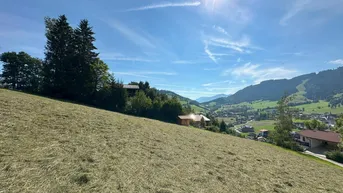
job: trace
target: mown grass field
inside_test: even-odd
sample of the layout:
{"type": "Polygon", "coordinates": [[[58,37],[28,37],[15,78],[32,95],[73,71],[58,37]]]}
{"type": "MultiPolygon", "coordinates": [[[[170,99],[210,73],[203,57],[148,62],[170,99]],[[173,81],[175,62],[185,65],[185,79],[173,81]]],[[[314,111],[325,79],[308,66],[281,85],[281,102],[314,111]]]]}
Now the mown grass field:
{"type": "Polygon", "coordinates": [[[230,105],[226,105],[218,109],[217,111],[221,111],[225,110],[234,109],[245,106],[249,108],[250,108],[255,111],[259,109],[273,108],[277,106],[277,101],[264,101],[260,100],[258,101],[254,101],[250,103],[251,102],[244,102],[237,104],[230,105]]]}
{"type": "Polygon", "coordinates": [[[259,121],[248,121],[247,123],[238,125],[235,127],[239,127],[238,128],[244,125],[249,125],[254,127],[254,131],[255,133],[259,133],[260,130],[265,129],[270,131],[274,130],[275,125],[276,121],[272,120],[263,120],[259,121]]]}
{"type": "MultiPolygon", "coordinates": [[[[326,101],[321,100],[319,101],[320,102],[301,105],[294,106],[293,108],[297,108],[301,110],[304,108],[304,112],[305,114],[320,113],[324,113],[341,114],[343,113],[343,106],[335,108],[332,108],[328,106],[330,104],[326,101]]],[[[258,109],[264,109],[268,107],[273,108],[277,106],[277,101],[255,101],[251,103],[245,102],[233,105],[230,105],[224,106],[217,110],[218,111],[222,111],[226,109],[228,110],[231,109],[237,108],[241,106],[246,106],[251,108],[255,111],[258,109]]]]}
{"type": "Polygon", "coordinates": [[[142,118],[134,117],[88,107],[6,90],[0,89],[0,192],[47,192],[51,193],[80,192],[150,192],[159,193],[188,192],[204,193],[213,192],[343,192],[343,170],[335,166],[266,144],[239,138],[142,118]]]}
{"type": "Polygon", "coordinates": [[[221,123],[222,119],[226,124],[234,124],[236,122],[236,118],[232,117],[218,117],[218,119],[221,123]]]}
{"type": "Polygon", "coordinates": [[[250,125],[254,127],[255,132],[259,132],[260,130],[265,129],[270,131],[274,130],[275,124],[276,121],[272,120],[262,120],[260,121],[253,121],[249,122],[249,126],[250,125]]]}
{"type": "Polygon", "coordinates": [[[310,114],[311,113],[330,113],[330,112],[334,114],[342,114],[343,112],[343,107],[339,107],[335,108],[328,107],[328,102],[322,100],[317,103],[314,103],[302,105],[297,106],[295,107],[300,109],[304,108],[304,113],[310,114]]]}

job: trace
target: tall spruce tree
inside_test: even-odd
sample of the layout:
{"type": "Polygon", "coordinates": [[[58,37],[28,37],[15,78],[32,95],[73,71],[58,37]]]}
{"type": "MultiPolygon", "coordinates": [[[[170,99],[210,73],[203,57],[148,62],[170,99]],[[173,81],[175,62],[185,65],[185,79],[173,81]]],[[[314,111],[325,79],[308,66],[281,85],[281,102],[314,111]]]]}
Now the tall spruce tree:
{"type": "Polygon", "coordinates": [[[225,122],[224,121],[223,119],[220,124],[220,132],[225,133],[227,130],[227,126],[225,122]]]}
{"type": "Polygon", "coordinates": [[[73,84],[75,84],[75,72],[73,66],[72,60],[74,55],[74,47],[72,43],[73,37],[73,30],[70,26],[65,15],[61,15],[58,19],[45,18],[46,28],[46,32],[47,42],[45,47],[44,76],[44,90],[47,95],[58,97],[72,99],[74,98],[73,93],[73,84]]]}
{"type": "Polygon", "coordinates": [[[293,128],[294,128],[292,118],[292,109],[289,107],[288,102],[292,99],[285,94],[280,100],[278,103],[277,112],[277,120],[274,132],[272,132],[271,137],[273,141],[274,144],[283,147],[296,150],[296,145],[292,138],[290,134],[293,128]]]}
{"type": "Polygon", "coordinates": [[[83,101],[89,101],[90,96],[94,88],[92,83],[94,82],[92,72],[92,66],[97,60],[98,54],[93,51],[97,49],[93,44],[95,40],[94,33],[87,20],[81,20],[80,24],[74,31],[74,40],[73,42],[75,50],[75,55],[73,60],[74,64],[74,68],[78,72],[75,74],[76,84],[77,85],[74,89],[79,99],[83,101]]]}

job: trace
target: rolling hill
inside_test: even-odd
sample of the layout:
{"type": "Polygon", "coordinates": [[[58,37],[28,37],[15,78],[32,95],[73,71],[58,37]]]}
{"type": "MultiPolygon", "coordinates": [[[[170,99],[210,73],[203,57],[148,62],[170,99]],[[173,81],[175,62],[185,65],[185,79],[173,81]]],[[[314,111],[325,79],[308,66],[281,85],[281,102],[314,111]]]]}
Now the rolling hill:
{"type": "Polygon", "coordinates": [[[175,97],[179,99],[179,101],[187,103],[190,103],[198,105],[199,103],[197,101],[190,99],[186,97],[184,97],[175,93],[171,91],[165,90],[158,90],[159,93],[164,94],[165,94],[171,97],[175,97]]]}
{"type": "Polygon", "coordinates": [[[227,97],[228,95],[223,94],[219,94],[214,96],[208,97],[201,97],[195,100],[198,101],[196,102],[202,103],[214,100],[220,98],[227,97]]]}
{"type": "Polygon", "coordinates": [[[225,98],[221,98],[211,101],[204,103],[205,107],[212,103],[216,105],[217,107],[224,104],[235,104],[243,102],[249,102],[261,100],[275,101],[280,99],[285,93],[295,96],[295,100],[298,100],[298,104],[306,103],[310,101],[327,100],[331,98],[335,95],[343,92],[343,66],[333,70],[328,70],[322,71],[318,73],[314,73],[302,75],[291,79],[271,80],[264,81],[259,84],[249,86],[241,90],[230,96],[225,98]]]}
{"type": "Polygon", "coordinates": [[[165,94],[169,96],[170,97],[175,97],[179,100],[182,105],[190,105],[190,106],[194,112],[199,113],[204,113],[208,111],[208,109],[204,107],[198,102],[194,100],[184,97],[175,93],[171,91],[165,90],[158,90],[159,93],[165,94]]]}
{"type": "Polygon", "coordinates": [[[152,192],[159,193],[188,192],[341,192],[343,188],[343,170],[328,163],[290,151],[266,144],[230,136],[148,119],[129,116],[117,113],[59,101],[22,93],[0,89],[0,192],[152,192]]]}

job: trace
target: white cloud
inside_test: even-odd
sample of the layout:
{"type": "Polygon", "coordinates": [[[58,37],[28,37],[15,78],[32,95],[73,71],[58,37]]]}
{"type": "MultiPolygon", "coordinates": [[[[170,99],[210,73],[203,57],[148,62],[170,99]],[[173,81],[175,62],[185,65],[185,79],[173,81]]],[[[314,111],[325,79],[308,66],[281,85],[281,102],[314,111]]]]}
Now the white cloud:
{"type": "Polygon", "coordinates": [[[248,86],[249,85],[244,84],[242,85],[237,86],[223,87],[206,87],[205,90],[210,91],[216,92],[218,94],[233,94],[242,89],[248,86]]]}
{"type": "Polygon", "coordinates": [[[338,60],[334,60],[327,62],[331,64],[343,65],[343,59],[336,59],[338,60]]]}
{"type": "Polygon", "coordinates": [[[99,56],[102,60],[115,60],[119,57],[124,57],[123,54],[115,52],[101,52],[100,51],[99,56]]]}
{"type": "Polygon", "coordinates": [[[248,36],[244,35],[243,35],[241,39],[237,40],[232,40],[231,38],[213,37],[207,37],[206,41],[208,46],[209,45],[224,48],[230,49],[236,52],[242,53],[246,53],[249,54],[253,52],[250,50],[261,50],[261,48],[251,45],[250,39],[248,36]]]}
{"type": "Polygon", "coordinates": [[[213,56],[230,56],[233,54],[219,53],[212,53],[213,56]]]}
{"type": "Polygon", "coordinates": [[[317,17],[318,14],[314,14],[309,18],[312,18],[315,24],[322,23],[329,17],[336,14],[342,13],[343,9],[343,1],[341,0],[295,0],[290,7],[290,9],[284,14],[279,23],[284,26],[288,24],[290,20],[299,15],[309,13],[324,11],[326,12],[325,16],[317,17]]]}
{"type": "Polygon", "coordinates": [[[134,31],[130,28],[121,23],[120,22],[113,19],[109,20],[104,20],[110,27],[118,31],[119,32],[130,41],[135,44],[142,47],[154,48],[156,47],[152,41],[147,37],[142,36],[144,35],[140,35],[143,33],[138,33],[134,31]]]}
{"type": "Polygon", "coordinates": [[[238,58],[237,61],[238,63],[241,62],[241,58],[238,58]]]}
{"type": "Polygon", "coordinates": [[[160,75],[173,76],[178,74],[174,72],[168,72],[154,71],[145,71],[141,72],[137,72],[141,74],[154,75],[160,75]]]}
{"type": "Polygon", "coordinates": [[[163,84],[157,83],[159,84],[152,84],[159,87],[164,87],[161,89],[165,89],[165,87],[170,88],[170,87],[179,88],[185,88],[185,86],[176,85],[168,84],[163,84]]]}
{"type": "Polygon", "coordinates": [[[219,70],[221,68],[217,67],[215,68],[204,68],[205,71],[210,71],[219,70]]]}
{"type": "Polygon", "coordinates": [[[211,51],[209,50],[207,41],[205,41],[205,45],[204,50],[205,52],[208,56],[213,62],[217,63],[217,61],[215,57],[211,51]]]}
{"type": "Polygon", "coordinates": [[[160,62],[157,60],[152,60],[139,58],[123,57],[114,57],[106,59],[108,60],[123,61],[139,62],[160,62]]]}
{"type": "Polygon", "coordinates": [[[117,75],[130,76],[142,78],[154,78],[152,77],[139,74],[137,74],[129,72],[112,72],[112,71],[109,73],[113,73],[116,77],[117,75]]]}
{"type": "Polygon", "coordinates": [[[150,71],[130,72],[132,71],[124,72],[114,72],[110,71],[111,74],[112,72],[117,79],[117,76],[126,76],[142,78],[153,80],[163,81],[164,79],[162,78],[150,76],[151,75],[171,76],[177,75],[177,73],[171,72],[166,72],[150,71]]]}
{"type": "Polygon", "coordinates": [[[282,53],[282,55],[289,55],[300,56],[304,56],[304,53],[300,52],[292,52],[288,53],[282,53]]]}
{"type": "Polygon", "coordinates": [[[173,3],[169,2],[158,4],[154,4],[140,7],[128,9],[123,12],[137,11],[140,11],[154,9],[164,8],[171,7],[195,7],[201,5],[201,2],[197,1],[192,1],[194,2],[187,2],[173,3]]]}
{"type": "Polygon", "coordinates": [[[264,59],[264,61],[269,62],[273,62],[271,63],[275,62],[279,63],[284,61],[277,59],[264,59]]]}
{"type": "Polygon", "coordinates": [[[205,0],[204,7],[206,10],[208,14],[219,16],[224,20],[239,24],[246,24],[250,22],[253,18],[253,14],[250,8],[254,2],[254,1],[229,0],[228,0],[205,0]]]}
{"type": "Polygon", "coordinates": [[[152,71],[140,71],[138,72],[114,72],[115,74],[128,75],[128,74],[133,75],[133,74],[136,75],[144,76],[145,75],[158,75],[173,76],[178,74],[174,72],[168,72],[152,71]]]}
{"type": "Polygon", "coordinates": [[[0,32],[0,37],[9,38],[22,39],[34,39],[37,41],[43,42],[45,41],[45,37],[43,33],[39,32],[30,31],[18,29],[10,29],[12,30],[6,29],[1,29],[0,32]]]}
{"type": "Polygon", "coordinates": [[[172,63],[177,64],[194,64],[195,62],[194,61],[180,60],[175,60],[177,61],[173,61],[172,63]]]}
{"type": "Polygon", "coordinates": [[[298,75],[298,71],[291,69],[287,69],[283,67],[281,67],[261,68],[261,65],[257,64],[246,63],[243,66],[232,69],[227,70],[222,73],[222,75],[233,75],[237,77],[242,77],[242,76],[246,77],[251,78],[254,80],[254,84],[258,84],[263,81],[265,80],[276,79],[291,78],[297,75],[298,75]]]}
{"type": "Polygon", "coordinates": [[[281,19],[279,23],[281,24],[279,25],[286,25],[288,20],[289,20],[295,16],[297,14],[306,8],[306,5],[310,3],[313,0],[296,0],[291,7],[287,12],[281,19]]]}
{"type": "Polygon", "coordinates": [[[202,86],[207,87],[215,85],[218,85],[226,83],[229,84],[234,84],[235,82],[236,81],[228,80],[224,80],[226,81],[214,82],[210,83],[202,84],[202,86]]]}
{"type": "Polygon", "coordinates": [[[228,32],[226,30],[219,26],[215,26],[214,24],[213,29],[214,29],[219,32],[225,35],[230,36],[228,32]]]}

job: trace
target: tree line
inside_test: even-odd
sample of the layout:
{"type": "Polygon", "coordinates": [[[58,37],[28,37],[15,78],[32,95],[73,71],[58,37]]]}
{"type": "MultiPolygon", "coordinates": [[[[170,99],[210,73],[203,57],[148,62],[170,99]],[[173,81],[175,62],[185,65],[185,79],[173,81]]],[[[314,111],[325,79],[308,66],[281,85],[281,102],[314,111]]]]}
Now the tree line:
{"type": "Polygon", "coordinates": [[[0,77],[0,83],[2,87],[8,88],[45,96],[84,104],[108,110],[126,113],[133,115],[142,116],[166,121],[175,122],[178,115],[185,113],[189,113],[190,108],[184,108],[176,98],[171,98],[164,94],[159,93],[156,89],[150,87],[148,82],[133,82],[129,83],[139,85],[139,90],[131,95],[123,87],[123,83],[115,79],[114,75],[109,72],[109,68],[107,64],[99,58],[99,54],[94,44],[95,40],[95,33],[87,20],[81,20],[79,24],[75,29],[71,27],[65,15],[62,15],[57,18],[45,17],[45,25],[46,29],[45,34],[47,41],[45,46],[44,59],[35,58],[24,52],[5,52],[0,55],[0,59],[3,64],[3,71],[0,77]]]}

